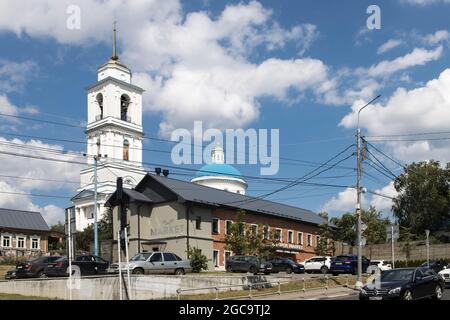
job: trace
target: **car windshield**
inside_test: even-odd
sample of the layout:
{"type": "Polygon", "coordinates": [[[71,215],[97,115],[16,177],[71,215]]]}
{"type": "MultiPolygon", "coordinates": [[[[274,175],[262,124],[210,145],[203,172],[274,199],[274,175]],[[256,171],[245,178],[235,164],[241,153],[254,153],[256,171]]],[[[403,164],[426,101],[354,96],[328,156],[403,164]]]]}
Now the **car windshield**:
{"type": "Polygon", "coordinates": [[[139,253],[137,254],[130,259],[130,261],[145,261],[150,257],[151,253],[139,253]]]}
{"type": "Polygon", "coordinates": [[[337,255],[336,260],[350,260],[353,258],[350,256],[346,256],[342,255],[344,256],[338,256],[337,255]]]}
{"type": "Polygon", "coordinates": [[[382,273],[381,277],[381,281],[406,281],[411,280],[414,273],[414,269],[408,269],[400,270],[402,269],[398,269],[396,270],[386,271],[382,273]]]}

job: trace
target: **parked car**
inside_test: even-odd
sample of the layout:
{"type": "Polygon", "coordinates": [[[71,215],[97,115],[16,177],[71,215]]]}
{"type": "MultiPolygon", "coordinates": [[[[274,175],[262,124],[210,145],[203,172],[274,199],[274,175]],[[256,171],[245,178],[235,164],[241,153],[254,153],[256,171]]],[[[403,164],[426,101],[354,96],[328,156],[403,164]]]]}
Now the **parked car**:
{"type": "Polygon", "coordinates": [[[446,285],[449,286],[450,284],[450,264],[448,264],[445,268],[438,273],[443,279],[446,285]]]}
{"type": "Polygon", "coordinates": [[[226,272],[249,272],[255,274],[255,275],[259,273],[269,274],[272,272],[273,268],[272,264],[261,259],[255,256],[231,256],[226,262],[226,272]]]}
{"type": "MultiPolygon", "coordinates": [[[[72,261],[72,265],[79,267],[81,276],[95,275],[99,275],[106,274],[109,266],[109,262],[105,260],[100,257],[93,255],[81,255],[76,257],[74,261],[72,261]]],[[[69,266],[69,261],[67,257],[60,257],[60,259],[48,264],[44,271],[45,275],[49,277],[67,277],[69,274],[68,270],[69,266]]],[[[75,270],[71,271],[74,275],[75,270]]]]}
{"type": "MultiPolygon", "coordinates": [[[[192,272],[192,267],[189,259],[184,260],[174,253],[168,252],[145,252],[137,254],[130,259],[129,264],[130,271],[134,274],[169,274],[182,275],[186,273],[192,272]]],[[[109,272],[115,273],[119,273],[119,264],[115,263],[111,265],[109,272]]],[[[126,273],[127,263],[121,263],[121,270],[126,273]]]]}
{"type": "Polygon", "coordinates": [[[370,263],[369,267],[367,269],[367,273],[370,274],[376,273],[378,271],[384,271],[391,270],[392,268],[391,264],[386,263],[386,261],[384,260],[371,260],[370,263]]]}
{"type": "MultiPolygon", "coordinates": [[[[332,259],[330,267],[330,271],[333,275],[337,275],[341,273],[352,274],[354,275],[357,274],[358,266],[358,259],[356,255],[346,254],[348,255],[340,255],[333,258],[332,259]]],[[[365,273],[367,272],[367,269],[370,264],[370,260],[363,256],[362,259],[362,272],[365,273]]]]}
{"type": "Polygon", "coordinates": [[[272,272],[285,272],[289,274],[293,272],[296,273],[303,273],[305,272],[305,268],[303,265],[296,262],[290,258],[282,257],[275,257],[267,261],[272,264],[272,272]]]}
{"type": "Polygon", "coordinates": [[[5,276],[5,280],[11,280],[16,278],[16,269],[12,269],[14,270],[10,270],[6,272],[5,276]]]}
{"type": "Polygon", "coordinates": [[[430,260],[429,265],[427,261],[420,266],[424,268],[429,268],[433,269],[436,273],[438,273],[445,268],[446,264],[444,262],[438,261],[431,261],[430,260]]]}
{"type": "Polygon", "coordinates": [[[379,278],[379,281],[375,280],[373,284],[365,285],[360,291],[359,296],[360,300],[383,300],[394,299],[413,300],[427,298],[431,297],[437,299],[441,299],[444,291],[444,280],[431,269],[420,268],[404,268],[394,269],[382,272],[379,278]]]}
{"type": "Polygon", "coordinates": [[[320,272],[323,274],[327,274],[331,266],[331,257],[327,256],[315,256],[303,262],[305,269],[306,272],[320,272]]]}
{"type": "Polygon", "coordinates": [[[44,256],[40,257],[34,258],[33,259],[18,263],[16,267],[16,279],[27,278],[42,278],[46,276],[44,270],[46,266],[50,263],[52,263],[60,258],[60,256],[44,256]]]}

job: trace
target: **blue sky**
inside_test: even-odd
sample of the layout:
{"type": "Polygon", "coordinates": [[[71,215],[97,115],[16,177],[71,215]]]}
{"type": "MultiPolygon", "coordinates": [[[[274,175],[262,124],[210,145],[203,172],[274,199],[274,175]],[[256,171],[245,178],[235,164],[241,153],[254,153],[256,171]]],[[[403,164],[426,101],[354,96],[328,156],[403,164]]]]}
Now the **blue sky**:
{"type": "MultiPolygon", "coordinates": [[[[111,56],[111,24],[115,17],[119,20],[119,56],[134,72],[134,82],[147,90],[144,99],[144,129],[148,137],[166,137],[172,129],[192,126],[193,120],[201,120],[208,126],[221,128],[276,128],[280,130],[280,157],[322,163],[354,142],[354,111],[380,93],[382,98],[362,115],[361,123],[364,134],[373,135],[445,131],[450,114],[449,71],[450,5],[444,1],[376,1],[381,10],[381,30],[368,30],[366,9],[373,1],[204,1],[137,1],[132,5],[117,6],[113,1],[42,1],[18,3],[3,0],[0,9],[0,113],[10,114],[82,125],[86,118],[86,97],[84,88],[96,81],[96,68],[111,56]],[[70,3],[81,7],[81,30],[67,30],[65,10],[70,3]],[[193,79],[201,84],[200,97],[191,96],[185,79],[193,79]],[[236,98],[237,104],[228,103],[216,94],[224,91],[236,98]],[[202,83],[206,76],[214,80],[202,83]]],[[[3,170],[0,170],[0,181],[3,191],[72,197],[78,178],[78,168],[74,165],[2,155],[3,170]],[[5,175],[69,181],[69,183],[19,180],[5,175]]],[[[47,140],[33,141],[23,135],[82,141],[86,138],[81,128],[71,128],[1,117],[0,121],[2,141],[18,144],[85,152],[85,145],[47,140]]],[[[344,188],[299,186],[273,195],[270,199],[317,211],[325,209],[335,216],[354,208],[354,191],[344,188]]],[[[445,141],[392,142],[375,144],[404,163],[432,158],[447,162],[449,155],[445,141]]],[[[8,194],[0,195],[0,206],[42,210],[50,223],[62,218],[62,208],[70,205],[69,200],[8,194]]],[[[351,186],[356,182],[352,169],[331,169],[310,182],[351,186]]],[[[377,179],[363,178],[364,186],[390,196],[396,195],[388,178],[366,165],[366,171],[377,179]]],[[[304,163],[281,160],[278,177],[299,177],[315,168],[299,165],[304,163]]],[[[282,186],[271,182],[261,183],[249,179],[248,195],[261,195],[282,186]]],[[[169,154],[144,152],[144,162],[171,165],[169,154]]],[[[373,204],[389,214],[390,200],[366,195],[364,205],[373,204]]],[[[259,176],[259,166],[239,164],[238,168],[244,175],[259,176]]],[[[170,151],[172,144],[146,140],[145,147],[170,151]]],[[[378,154],[385,164],[398,175],[402,169],[378,154]]],[[[355,157],[341,163],[346,167],[355,167],[355,157]]],[[[2,150],[21,150],[10,145],[2,150]]],[[[181,180],[189,177],[173,175],[181,180]]]]}

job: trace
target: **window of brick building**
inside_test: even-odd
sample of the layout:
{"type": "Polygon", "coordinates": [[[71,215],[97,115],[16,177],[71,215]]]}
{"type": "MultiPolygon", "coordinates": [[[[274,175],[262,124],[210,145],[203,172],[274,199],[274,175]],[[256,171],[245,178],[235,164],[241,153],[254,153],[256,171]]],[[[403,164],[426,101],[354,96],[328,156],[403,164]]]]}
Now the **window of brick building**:
{"type": "Polygon", "coordinates": [[[307,244],[308,246],[312,246],[312,236],[313,235],[309,234],[307,236],[307,244]]]}
{"type": "Polygon", "coordinates": [[[11,247],[11,236],[9,235],[4,235],[0,238],[2,238],[1,245],[2,243],[2,247],[8,248],[11,247]]]}
{"type": "Polygon", "coordinates": [[[303,245],[303,234],[302,232],[298,232],[297,235],[297,242],[299,245],[303,245]]]}
{"type": "Polygon", "coordinates": [[[252,235],[256,236],[257,235],[258,227],[256,224],[252,224],[251,228],[252,234],[252,235]]]}
{"type": "Polygon", "coordinates": [[[217,250],[213,250],[213,263],[214,267],[218,267],[219,265],[219,251],[217,250]]]}
{"type": "Polygon", "coordinates": [[[282,239],[282,230],[280,229],[276,229],[275,232],[275,239],[276,241],[280,241],[281,243],[282,239]]]}
{"type": "Polygon", "coordinates": [[[232,221],[228,220],[226,222],[226,234],[229,235],[231,234],[232,228],[232,221]]]}
{"type": "Polygon", "coordinates": [[[31,249],[37,250],[40,249],[40,239],[38,238],[31,238],[31,249]]]}
{"type": "Polygon", "coordinates": [[[202,217],[198,216],[196,218],[195,224],[196,222],[196,229],[199,230],[201,229],[201,218],[202,217]]]}
{"type": "Polygon", "coordinates": [[[217,218],[212,218],[212,233],[214,234],[218,234],[220,233],[219,228],[219,219],[217,218]]]}
{"type": "Polygon", "coordinates": [[[265,225],[267,226],[264,226],[263,237],[265,240],[268,240],[270,236],[269,230],[269,226],[265,225]]]}
{"type": "Polygon", "coordinates": [[[20,249],[24,249],[25,247],[25,237],[21,236],[18,236],[16,239],[16,248],[20,249]]]}
{"type": "Polygon", "coordinates": [[[289,230],[288,233],[288,243],[294,243],[294,235],[293,231],[289,230]]]}

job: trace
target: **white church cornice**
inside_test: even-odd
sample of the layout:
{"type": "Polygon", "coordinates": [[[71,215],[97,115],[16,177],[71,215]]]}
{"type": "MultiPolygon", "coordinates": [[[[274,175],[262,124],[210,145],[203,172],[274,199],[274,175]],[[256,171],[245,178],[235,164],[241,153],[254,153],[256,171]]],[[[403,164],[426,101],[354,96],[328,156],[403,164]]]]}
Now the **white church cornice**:
{"type": "Polygon", "coordinates": [[[124,121],[114,117],[110,116],[97,121],[88,124],[85,133],[89,135],[94,134],[94,131],[104,130],[109,130],[113,131],[113,130],[117,133],[123,134],[125,132],[130,135],[134,137],[137,133],[139,137],[143,136],[143,130],[142,126],[136,124],[131,122],[124,121]]]}
{"type": "Polygon", "coordinates": [[[93,84],[85,88],[88,93],[92,91],[98,91],[99,89],[100,88],[105,86],[110,83],[113,83],[117,85],[121,86],[126,89],[133,91],[139,94],[141,94],[146,91],[145,90],[137,86],[118,79],[108,76],[110,77],[108,77],[93,84]]]}

